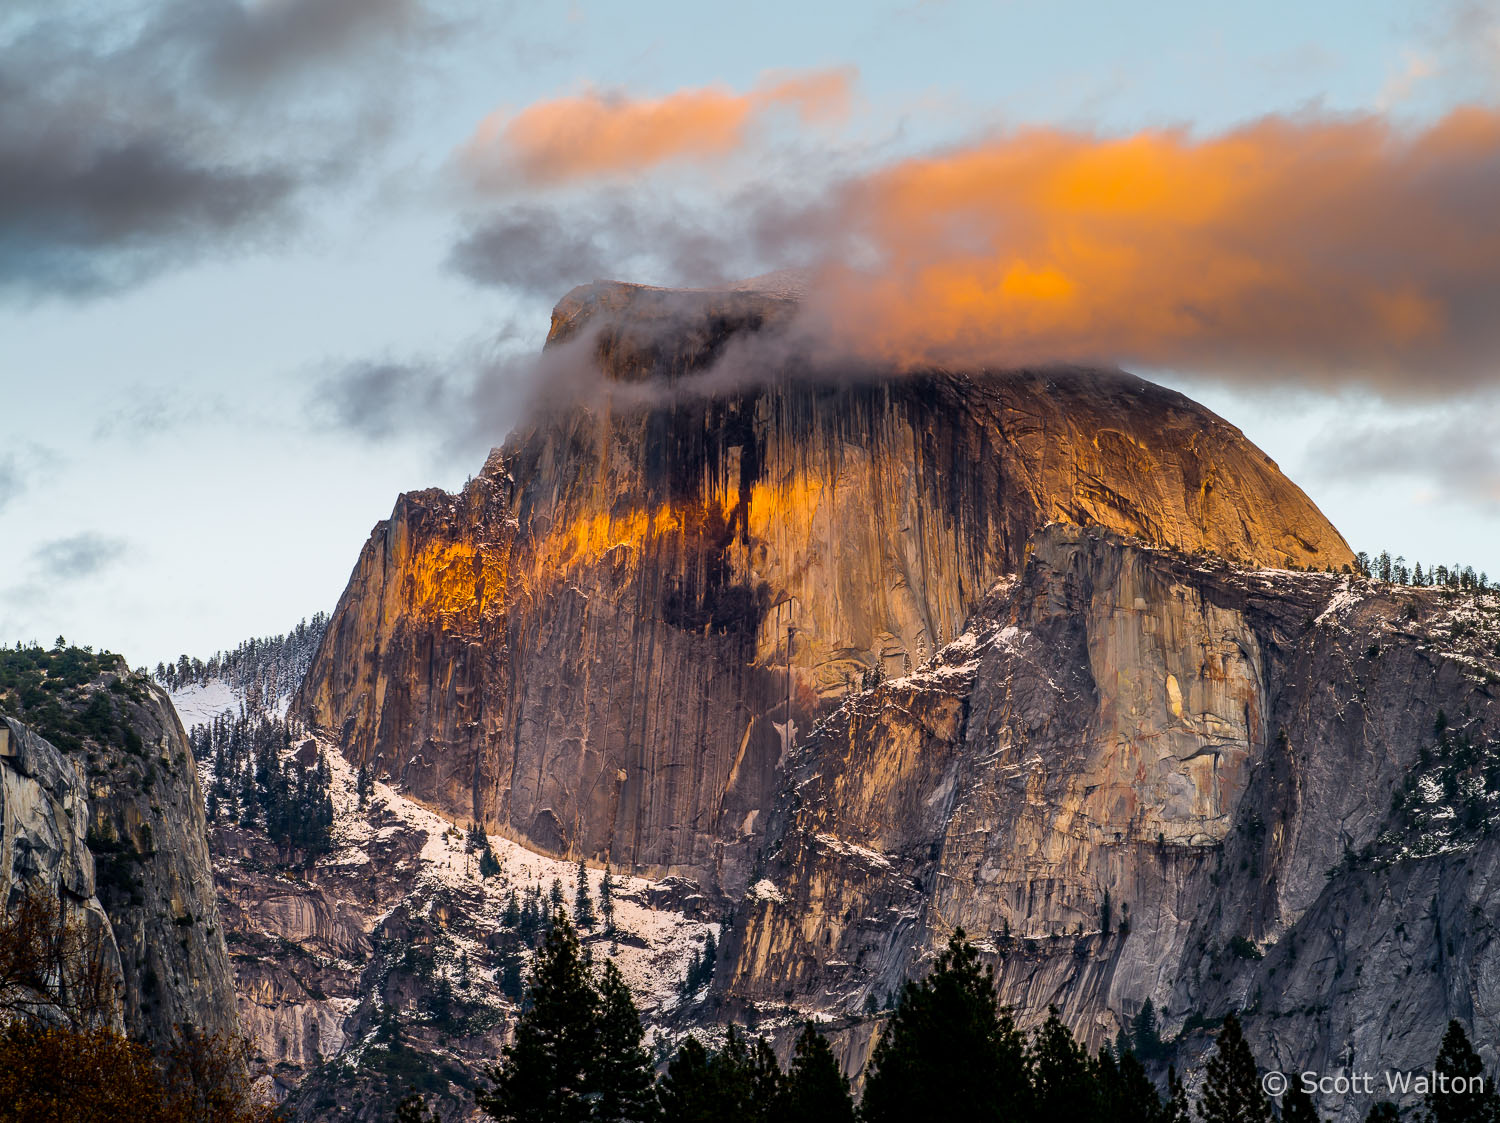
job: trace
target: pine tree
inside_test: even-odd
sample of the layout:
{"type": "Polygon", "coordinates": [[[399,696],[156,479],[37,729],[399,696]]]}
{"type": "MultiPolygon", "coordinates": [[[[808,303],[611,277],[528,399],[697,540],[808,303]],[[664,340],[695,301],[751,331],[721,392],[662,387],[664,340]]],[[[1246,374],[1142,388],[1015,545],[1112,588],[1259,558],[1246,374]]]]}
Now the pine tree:
{"type": "Polygon", "coordinates": [[[597,1024],[599,999],[586,970],[575,931],[560,917],[534,959],[527,995],[528,1005],[518,1021],[513,1042],[505,1048],[502,1062],[485,1071],[495,1087],[477,1097],[480,1108],[501,1123],[584,1123],[591,1118],[590,1073],[597,1060],[597,1024]]]}
{"type": "Polygon", "coordinates": [[[524,992],[521,967],[522,957],[519,947],[514,942],[520,937],[512,936],[502,947],[500,954],[500,966],[497,972],[497,982],[503,995],[515,1003],[522,999],[524,992]]]}
{"type": "Polygon", "coordinates": [[[1132,1049],[1141,1060],[1157,1060],[1163,1055],[1163,1048],[1156,1011],[1152,1000],[1148,997],[1140,1010],[1132,1021],[1131,1028],[1132,1049]]]}
{"type": "Polygon", "coordinates": [[[1167,1085],[1168,1096],[1162,1107],[1161,1123],[1190,1123],[1191,1114],[1187,1094],[1174,1066],[1169,1066],[1167,1085]]]}
{"type": "Polygon", "coordinates": [[[1023,1039],[1008,1015],[998,1009],[992,968],[980,968],[978,955],[961,930],[956,930],[925,980],[904,984],[898,1005],[873,1054],[863,1102],[863,1118],[870,1123],[893,1123],[919,1118],[958,1118],[970,1123],[1002,1123],[1030,1118],[1030,1081],[1023,1039]]]}
{"type": "Polygon", "coordinates": [[[596,1062],[591,1071],[591,1091],[595,1098],[592,1119],[597,1123],[646,1123],[658,1119],[659,1113],[651,1055],[642,1043],[644,1032],[629,989],[614,962],[605,961],[599,986],[599,1019],[596,1062]]]}
{"type": "Polygon", "coordinates": [[[697,981],[701,973],[701,958],[699,949],[694,947],[681,984],[681,994],[685,997],[692,994],[697,988],[697,981]]]}
{"type": "Polygon", "coordinates": [[[600,889],[600,909],[606,934],[613,935],[615,930],[615,916],[613,879],[609,865],[606,863],[600,889]]]}
{"type": "Polygon", "coordinates": [[[700,961],[700,976],[694,989],[699,989],[711,982],[714,974],[718,949],[716,939],[711,929],[705,935],[702,957],[700,961]]]}
{"type": "Polygon", "coordinates": [[[1257,1065],[1252,1052],[1244,1038],[1238,1017],[1231,1012],[1225,1019],[1217,1040],[1214,1054],[1205,1064],[1205,1082],[1199,1112],[1206,1123],[1269,1123],[1272,1118],[1270,1103],[1262,1090],[1257,1065]]]}
{"type": "Polygon", "coordinates": [[[1500,1117],[1500,1104],[1485,1075],[1482,1062],[1472,1047],[1462,1024],[1451,1019],[1446,1030],[1434,1065],[1435,1087],[1423,1098],[1426,1109],[1426,1123],[1490,1123],[1500,1117]]]}
{"type": "Polygon", "coordinates": [[[1032,1049],[1032,1070],[1036,1116],[1047,1119],[1086,1120],[1093,1118],[1096,1104],[1096,1084],[1088,1055],[1076,1041],[1055,1007],[1050,1007],[1046,1022],[1036,1031],[1032,1049]]]}
{"type": "Polygon", "coordinates": [[[1314,1103],[1310,1095],[1306,1092],[1299,1078],[1292,1080],[1287,1090],[1281,1098],[1280,1111],[1281,1123],[1321,1123],[1314,1103]]]}
{"type": "Polygon", "coordinates": [[[1113,1123],[1161,1123],[1164,1109],[1159,1095],[1136,1056],[1128,1051],[1116,1060],[1107,1049],[1101,1049],[1094,1067],[1097,1089],[1098,1118],[1113,1123]]]}
{"type": "Polygon", "coordinates": [[[577,884],[574,906],[574,922],[580,931],[592,929],[596,923],[594,908],[589,890],[587,870],[584,860],[580,857],[576,872],[577,884]]]}
{"type": "Polygon", "coordinates": [[[748,1061],[748,1073],[751,1092],[749,1104],[751,1119],[758,1123],[782,1123],[786,1110],[786,1077],[767,1038],[761,1035],[750,1050],[748,1061]]]}
{"type": "Polygon", "coordinates": [[[731,1025],[727,1031],[725,1045],[710,1058],[709,1066],[714,1093],[719,1102],[718,1118],[722,1120],[734,1120],[746,1123],[759,1123],[757,1110],[755,1072],[750,1048],[736,1027],[731,1025]]]}
{"type": "Polygon", "coordinates": [[[680,1045],[657,1088],[664,1123],[721,1123],[726,1118],[722,1113],[723,1105],[715,1073],[710,1064],[710,1057],[701,1042],[690,1033],[680,1045]]]}
{"type": "Polygon", "coordinates": [[[1390,1101],[1381,1101],[1372,1105],[1365,1119],[1365,1123],[1399,1123],[1400,1114],[1396,1104],[1390,1101]]]}
{"type": "Polygon", "coordinates": [[[809,1020],[798,1038],[786,1080],[785,1123],[854,1123],[855,1113],[848,1080],[844,1076],[827,1040],[809,1020]]]}
{"type": "MultiPolygon", "coordinates": [[[[502,868],[486,838],[479,855],[478,870],[481,878],[486,879],[498,875],[502,868]]],[[[514,899],[512,895],[512,904],[514,899]]]]}

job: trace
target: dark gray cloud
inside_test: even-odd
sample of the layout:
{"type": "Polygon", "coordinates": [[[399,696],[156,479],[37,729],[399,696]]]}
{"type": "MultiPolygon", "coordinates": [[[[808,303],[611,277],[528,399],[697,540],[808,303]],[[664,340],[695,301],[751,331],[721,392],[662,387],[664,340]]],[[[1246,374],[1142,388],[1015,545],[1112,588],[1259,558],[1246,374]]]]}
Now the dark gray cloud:
{"type": "Polygon", "coordinates": [[[762,271],[746,265],[755,252],[746,232],[731,221],[715,230],[678,216],[672,218],[651,208],[621,203],[600,209],[592,206],[555,207],[537,204],[516,204],[482,219],[453,246],[449,265],[473,281],[546,298],[557,298],[575,285],[602,278],[624,278],[667,285],[704,285],[718,283],[742,273],[762,271]]]}
{"type": "Polygon", "coordinates": [[[560,295],[570,287],[607,274],[620,260],[603,241],[608,229],[584,215],[570,216],[545,206],[520,205],[490,217],[474,227],[454,245],[448,261],[453,268],[476,283],[540,293],[552,292],[560,295]]]}
{"type": "Polygon", "coordinates": [[[257,239],[281,236],[295,223],[306,189],[333,181],[360,161],[374,110],[365,94],[379,83],[356,81],[354,57],[379,42],[396,49],[421,21],[418,0],[289,0],[246,6],[235,0],[158,0],[143,7],[31,6],[0,23],[0,294],[80,296],[118,290],[211,250],[232,250],[257,239]],[[338,65],[340,98],[307,101],[307,85],[288,80],[318,62],[338,65]]]}
{"type": "Polygon", "coordinates": [[[454,398],[464,396],[455,384],[454,374],[424,360],[407,361],[354,361],[321,380],[313,393],[314,414],[321,420],[376,441],[404,430],[425,428],[455,407],[454,398]]]}
{"type": "Polygon", "coordinates": [[[712,208],[657,196],[632,195],[574,200],[559,204],[517,203],[497,208],[474,221],[449,252],[449,266],[476,283],[510,289],[552,302],[577,284],[607,278],[674,286],[712,286],[777,269],[809,265],[835,250],[838,230],[827,218],[835,199],[805,190],[796,193],[766,183],[742,188],[712,208]]]}
{"type": "Polygon", "coordinates": [[[1460,400],[1440,410],[1428,410],[1415,417],[1370,421],[1346,427],[1322,437],[1309,459],[1313,471],[1345,481],[1352,479],[1383,480],[1398,476],[1416,479],[1431,489],[1436,496],[1471,505],[1490,515],[1500,512],[1500,397],[1492,393],[1460,400]]]}
{"type": "Polygon", "coordinates": [[[153,32],[162,40],[182,43],[198,54],[203,73],[213,81],[229,87],[255,86],[301,67],[316,64],[390,40],[425,35],[435,27],[432,16],[420,0],[293,0],[247,5],[234,0],[193,0],[166,7],[153,32]]]}
{"type": "Polygon", "coordinates": [[[576,361],[577,347],[556,348],[542,354],[520,353],[490,344],[483,347],[461,347],[446,355],[402,360],[361,360],[344,364],[316,381],[309,394],[309,413],[315,423],[377,441],[394,437],[432,440],[446,458],[465,461],[501,442],[535,405],[540,395],[564,393],[576,379],[595,376],[593,365],[576,361]]]}
{"type": "Polygon", "coordinates": [[[49,580],[77,580],[97,574],[122,557],[128,549],[128,544],[122,539],[89,532],[44,542],[33,551],[32,560],[42,576],[49,580]]]}

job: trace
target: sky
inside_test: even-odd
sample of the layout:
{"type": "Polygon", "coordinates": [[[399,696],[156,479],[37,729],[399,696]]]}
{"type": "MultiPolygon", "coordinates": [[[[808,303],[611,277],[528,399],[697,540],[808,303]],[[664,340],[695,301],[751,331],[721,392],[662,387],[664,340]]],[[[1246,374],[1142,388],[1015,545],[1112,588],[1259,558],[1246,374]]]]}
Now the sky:
{"type": "Polygon", "coordinates": [[[333,607],[368,534],[402,490],[461,486],[522,415],[551,306],[572,286],[600,277],[698,287],[792,266],[812,277],[808,315],[827,344],[904,364],[1111,362],[1184,390],[1241,428],[1311,495],[1356,548],[1500,572],[1500,3],[1045,3],[455,3],[448,0],[12,0],[0,14],[0,640],[90,642],[142,664],[225,648],[333,607]]]}

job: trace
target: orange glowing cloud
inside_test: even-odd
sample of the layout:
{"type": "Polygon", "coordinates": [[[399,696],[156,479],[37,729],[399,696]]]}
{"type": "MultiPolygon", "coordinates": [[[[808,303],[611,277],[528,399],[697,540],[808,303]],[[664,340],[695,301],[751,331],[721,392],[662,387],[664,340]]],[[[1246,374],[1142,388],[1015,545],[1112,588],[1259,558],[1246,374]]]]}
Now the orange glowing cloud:
{"type": "Polygon", "coordinates": [[[546,186],[603,177],[628,175],[674,161],[702,161],[722,158],[745,146],[752,128],[777,110],[793,110],[803,123],[829,123],[846,115],[851,95],[852,74],[847,70],[772,76],[746,94],[719,87],[680,91],[657,99],[638,99],[593,90],[532,105],[515,114],[498,112],[484,119],[460,155],[472,177],[483,186],[546,186]]]}
{"type": "Polygon", "coordinates": [[[1352,371],[1392,387],[1408,375],[1436,387],[1500,374],[1500,112],[1469,107],[1416,132],[1401,131],[1382,118],[1268,119],[1208,140],[1166,130],[1114,139],[1047,130],[1030,131],[930,158],[903,161],[844,186],[836,243],[860,250],[824,266],[815,303],[841,344],[867,354],[918,363],[1106,361],[1225,371],[1331,377],[1352,371]]]}

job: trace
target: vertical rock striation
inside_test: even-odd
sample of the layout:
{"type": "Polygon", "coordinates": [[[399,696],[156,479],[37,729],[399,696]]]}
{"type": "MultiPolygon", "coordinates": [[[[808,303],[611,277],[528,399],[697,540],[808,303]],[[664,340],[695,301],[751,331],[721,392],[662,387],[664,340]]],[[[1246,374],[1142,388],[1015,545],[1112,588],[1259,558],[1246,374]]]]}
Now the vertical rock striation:
{"type": "Polygon", "coordinates": [[[570,293],[555,311],[549,346],[584,353],[607,377],[590,408],[555,408],[492,454],[482,474],[458,495],[429,491],[405,495],[367,543],[296,703],[301,712],[419,799],[537,847],[653,874],[683,873],[736,894],[747,882],[786,753],[797,737],[869,674],[898,674],[952,640],[996,579],[1019,568],[1033,534],[1051,522],[1104,528],[1151,543],[1265,564],[1339,568],[1351,560],[1344,542],[1301,492],[1235,429],[1184,397],[1117,372],[831,373],[790,358],[794,305],[761,293],[681,293],[604,283],[570,293]]]}
{"type": "MultiPolygon", "coordinates": [[[[1347,577],[1241,570],[1058,525],[1042,532],[1020,579],[1002,584],[931,664],[848,700],[795,751],[766,834],[766,854],[725,947],[723,985],[732,1010],[752,1020],[785,1008],[850,1015],[890,993],[962,926],[995,962],[1002,1000],[1033,1025],[1054,1005],[1093,1047],[1108,1041],[1150,998],[1188,1055],[1207,1044],[1191,1027],[1239,1008],[1263,1061],[1290,1071],[1332,1071],[1358,1057],[1370,1071],[1428,1065],[1449,1017],[1463,1017],[1487,1041],[1500,1018],[1493,988],[1500,960],[1484,901],[1499,853],[1487,824],[1500,820],[1500,743],[1493,686],[1500,681],[1500,608],[1433,590],[1396,590],[1347,577]]],[[[1361,1117],[1367,1101],[1332,1105],[1343,1120],[1361,1117]]]]}
{"type": "Polygon", "coordinates": [[[48,893],[108,932],[107,954],[118,977],[123,1029],[160,1046],[176,1041],[187,1030],[230,1037],[238,1032],[234,990],[209,860],[203,802],[186,736],[165,693],[118,662],[93,681],[41,695],[60,700],[46,718],[74,730],[69,714],[92,713],[96,728],[124,736],[67,737],[72,746],[65,752],[21,722],[2,717],[11,754],[0,753],[0,779],[3,783],[2,906],[27,884],[48,893]]]}

